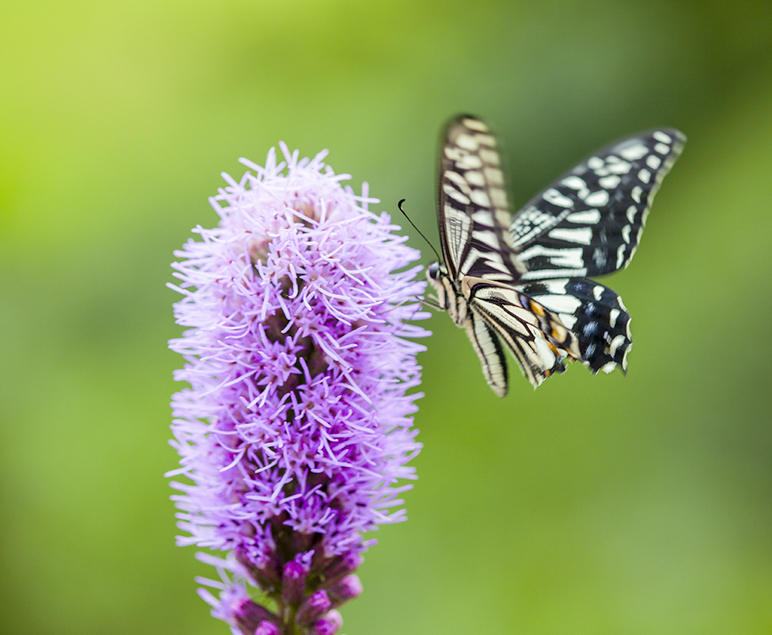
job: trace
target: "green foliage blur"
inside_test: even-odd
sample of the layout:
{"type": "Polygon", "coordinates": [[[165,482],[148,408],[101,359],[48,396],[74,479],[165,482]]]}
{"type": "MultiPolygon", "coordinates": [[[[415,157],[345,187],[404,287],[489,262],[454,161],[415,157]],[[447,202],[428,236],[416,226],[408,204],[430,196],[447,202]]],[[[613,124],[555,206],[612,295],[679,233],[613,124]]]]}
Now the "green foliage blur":
{"type": "MultiPolygon", "coordinates": [[[[381,529],[361,571],[365,594],[342,610],[347,635],[766,634],[772,632],[772,388],[769,326],[772,294],[772,3],[673,0],[508,2],[299,0],[24,1],[3,3],[0,29],[0,633],[35,635],[225,635],[228,630],[196,595],[194,576],[214,573],[194,560],[195,548],[176,548],[171,490],[162,474],[177,462],[168,444],[173,371],[182,361],[165,344],[181,332],[172,319],[169,263],[194,226],[217,222],[207,200],[221,184],[220,171],[241,176],[240,156],[259,162],[280,139],[307,156],[329,147],[332,167],[366,181],[391,214],[403,196],[415,221],[434,237],[435,148],[442,123],[461,111],[480,115],[500,134],[516,207],[596,148],[618,137],[658,125],[678,127],[690,138],[682,157],[662,186],[631,269],[605,280],[622,295],[632,315],[635,342],[628,375],[596,376],[577,366],[534,392],[514,368],[510,396],[500,401],[488,390],[471,346],[444,314],[431,318],[421,408],[415,419],[426,448],[415,463],[421,479],[407,497],[409,522],[381,529]]],[[[432,260],[431,252],[410,229],[410,242],[432,260]]]]}

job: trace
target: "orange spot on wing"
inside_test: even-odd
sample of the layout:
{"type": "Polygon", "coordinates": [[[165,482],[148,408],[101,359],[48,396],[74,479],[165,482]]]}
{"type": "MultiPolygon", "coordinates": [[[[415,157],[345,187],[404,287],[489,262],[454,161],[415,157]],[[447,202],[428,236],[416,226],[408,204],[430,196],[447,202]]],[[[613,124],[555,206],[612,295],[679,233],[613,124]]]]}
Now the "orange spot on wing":
{"type": "Polygon", "coordinates": [[[546,314],[542,306],[538,304],[535,302],[531,301],[530,306],[532,312],[539,316],[544,317],[546,314]]]}

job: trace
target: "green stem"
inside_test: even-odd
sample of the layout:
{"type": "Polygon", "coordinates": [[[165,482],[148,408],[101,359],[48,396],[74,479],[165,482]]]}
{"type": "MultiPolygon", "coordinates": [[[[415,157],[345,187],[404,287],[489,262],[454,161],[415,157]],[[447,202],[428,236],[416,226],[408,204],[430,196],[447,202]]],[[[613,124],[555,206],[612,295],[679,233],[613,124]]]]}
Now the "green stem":
{"type": "Polygon", "coordinates": [[[285,626],[284,628],[286,635],[302,635],[295,621],[295,617],[297,613],[297,608],[292,606],[287,606],[284,611],[284,618],[285,626]]]}

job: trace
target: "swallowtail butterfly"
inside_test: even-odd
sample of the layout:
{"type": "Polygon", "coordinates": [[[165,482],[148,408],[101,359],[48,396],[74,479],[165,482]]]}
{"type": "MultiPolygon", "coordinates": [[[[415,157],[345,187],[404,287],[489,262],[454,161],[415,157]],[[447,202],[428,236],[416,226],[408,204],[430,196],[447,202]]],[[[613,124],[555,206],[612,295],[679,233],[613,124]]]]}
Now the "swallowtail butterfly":
{"type": "Polygon", "coordinates": [[[655,130],[630,137],[593,154],[526,204],[515,216],[511,216],[497,143],[486,124],[472,116],[461,116],[448,123],[441,150],[438,201],[438,219],[444,263],[433,262],[426,274],[437,294],[436,308],[448,311],[456,325],[465,329],[480,359],[487,384],[502,398],[507,393],[507,369],[502,343],[510,350],[534,388],[554,373],[566,371],[565,362],[579,360],[593,371],[627,370],[626,358],[631,346],[630,317],[620,297],[609,288],[588,278],[616,271],[628,265],[638,245],[653,197],[661,182],[681,152],[686,137],[674,129],[655,130]]]}

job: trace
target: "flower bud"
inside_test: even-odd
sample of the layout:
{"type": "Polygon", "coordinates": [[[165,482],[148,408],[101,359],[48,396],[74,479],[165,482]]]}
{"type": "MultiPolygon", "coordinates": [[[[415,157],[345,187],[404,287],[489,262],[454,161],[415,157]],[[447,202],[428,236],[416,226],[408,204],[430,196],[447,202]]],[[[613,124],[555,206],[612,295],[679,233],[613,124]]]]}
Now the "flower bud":
{"type": "Polygon", "coordinates": [[[328,591],[333,607],[338,606],[350,600],[355,598],[362,593],[363,587],[357,575],[348,575],[329,587],[328,591]]]}
{"type": "Polygon", "coordinates": [[[323,586],[328,586],[336,582],[345,576],[355,571],[363,562],[363,558],[358,551],[349,551],[340,556],[336,557],[324,571],[325,582],[323,586]]]}
{"type": "Polygon", "coordinates": [[[342,627],[343,621],[339,612],[333,609],[329,611],[321,618],[316,622],[311,630],[311,635],[333,635],[342,627]]]}
{"type": "Polygon", "coordinates": [[[277,625],[271,622],[267,621],[262,621],[255,631],[254,635],[281,635],[281,631],[277,625]]]}
{"type": "Polygon", "coordinates": [[[302,626],[308,626],[313,624],[329,610],[331,605],[330,599],[325,591],[321,590],[310,595],[301,606],[296,617],[296,622],[302,626]]]}
{"type": "Polygon", "coordinates": [[[246,570],[263,591],[272,591],[278,587],[281,579],[279,572],[278,559],[276,554],[272,553],[267,557],[265,557],[262,566],[255,565],[243,549],[236,549],[236,559],[246,570]]]}
{"type": "MultiPolygon", "coordinates": [[[[299,553],[307,552],[312,544],[316,536],[315,534],[296,531],[291,535],[291,547],[293,552],[299,553]]],[[[314,553],[308,554],[309,561],[313,557],[314,553]]],[[[317,373],[311,373],[312,377],[317,373]]]]}
{"type": "Polygon", "coordinates": [[[246,635],[251,635],[255,633],[257,628],[264,622],[271,622],[278,623],[279,621],[277,616],[264,607],[248,599],[238,599],[231,608],[231,614],[236,626],[246,635]]]}
{"type": "Polygon", "coordinates": [[[303,599],[305,595],[306,578],[308,571],[307,567],[296,561],[291,561],[285,565],[282,578],[282,599],[285,604],[294,605],[299,604],[303,599]]]}

